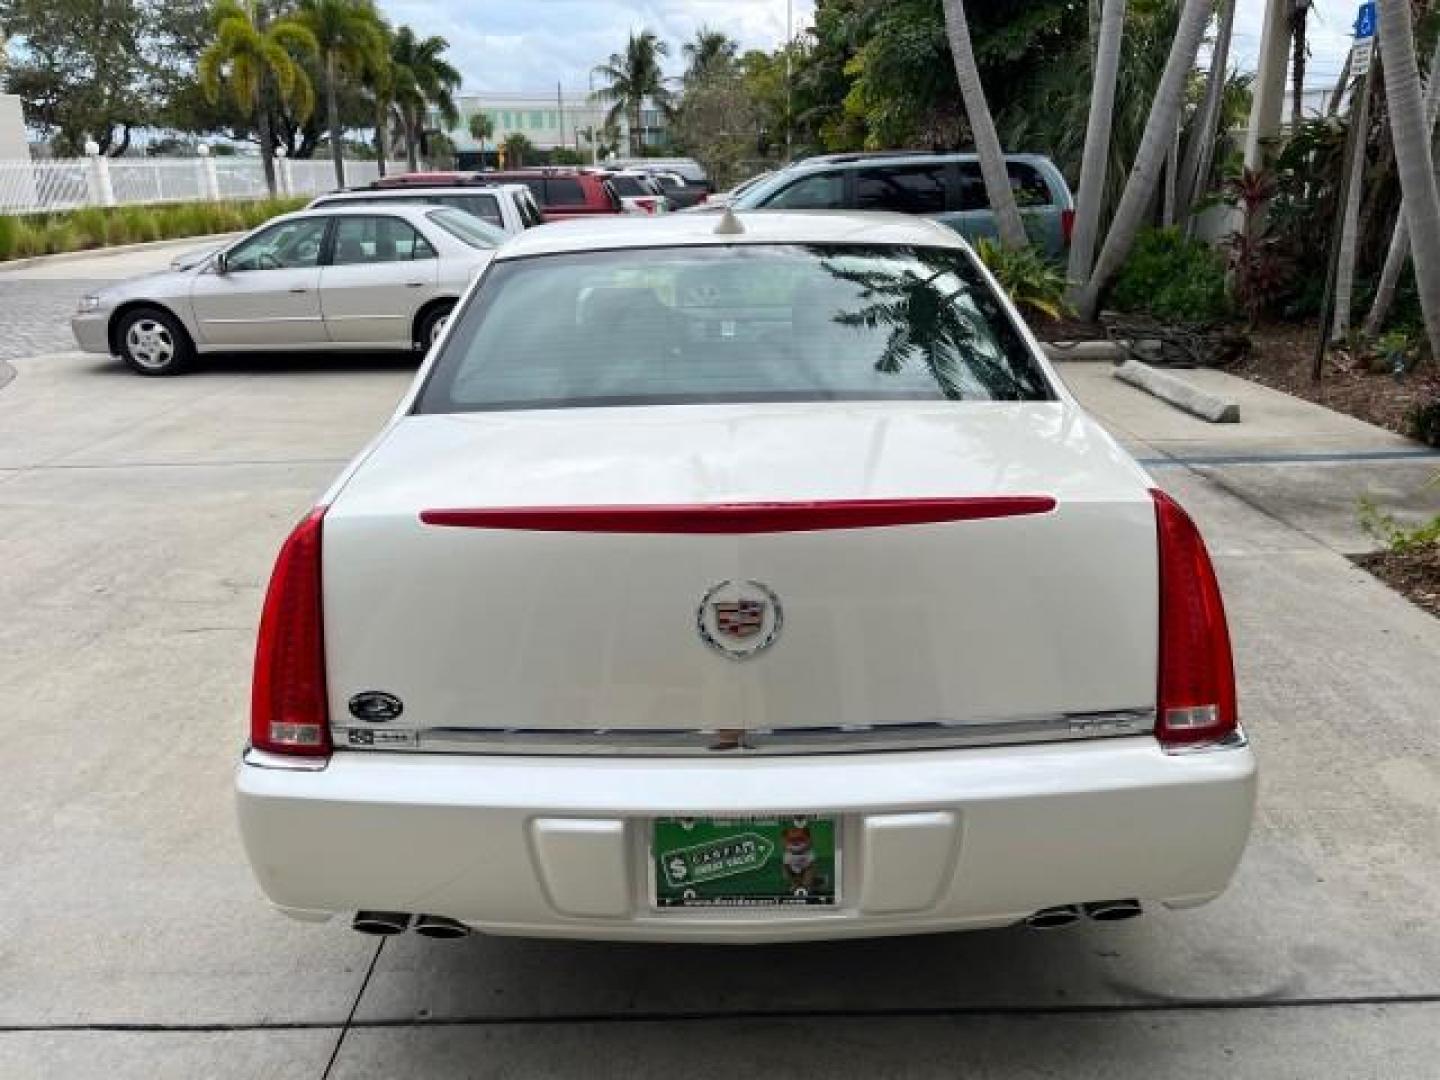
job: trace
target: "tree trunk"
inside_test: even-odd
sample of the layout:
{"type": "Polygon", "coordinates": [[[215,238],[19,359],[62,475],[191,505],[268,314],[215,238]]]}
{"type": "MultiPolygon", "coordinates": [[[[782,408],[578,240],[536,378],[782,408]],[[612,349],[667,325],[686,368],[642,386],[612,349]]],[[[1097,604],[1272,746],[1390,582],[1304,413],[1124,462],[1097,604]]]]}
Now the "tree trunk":
{"type": "Polygon", "coordinates": [[[331,145],[331,153],[336,178],[337,190],[343,190],[345,186],[345,175],[343,154],[342,133],[338,97],[338,83],[336,57],[333,50],[326,53],[325,61],[325,72],[329,136],[331,145]]]}
{"type": "Polygon", "coordinates": [[[1186,0],[1162,77],[1152,104],[1140,145],[1112,224],[1090,279],[1080,292],[1077,305],[1082,319],[1093,320],[1099,305],[1101,293],[1119,269],[1130,250],[1147,211],[1152,205],[1160,173],[1183,103],[1186,84],[1211,12],[1210,0],[1186,0]]]}
{"type": "Polygon", "coordinates": [[[378,176],[383,177],[387,175],[387,160],[389,152],[388,141],[388,105],[383,99],[377,97],[376,104],[376,143],[378,176]]]}
{"type": "Polygon", "coordinates": [[[269,110],[266,106],[265,78],[262,74],[260,94],[261,105],[257,112],[257,131],[264,175],[269,194],[273,199],[278,192],[274,154],[274,139],[270,124],[269,110]]]}
{"type": "Polygon", "coordinates": [[[1352,61],[1352,54],[1347,52],[1344,62],[1335,86],[1331,93],[1327,108],[1327,116],[1333,116],[1337,115],[1351,77],[1352,61]]]}
{"type": "Polygon", "coordinates": [[[632,107],[631,127],[629,137],[631,156],[637,158],[641,156],[643,147],[642,116],[641,103],[637,100],[632,107]]]}
{"type": "Polygon", "coordinates": [[[1181,136],[1179,119],[1178,117],[1166,158],[1162,208],[1162,226],[1167,229],[1173,227],[1176,222],[1177,175],[1179,167],[1180,141],[1181,136]]]}
{"type": "Polygon", "coordinates": [[[1195,203],[1207,192],[1228,74],[1228,56],[1232,35],[1236,0],[1221,0],[1218,12],[1219,23],[1202,102],[1194,123],[1179,176],[1178,206],[1185,223],[1186,236],[1192,235],[1195,222],[1195,203]]]}
{"type": "MultiPolygon", "coordinates": [[[[1400,279],[1409,255],[1409,232],[1406,217],[1406,204],[1403,196],[1372,306],[1364,324],[1363,331],[1366,337],[1373,338],[1378,335],[1393,303],[1400,279]]],[[[1427,127],[1432,133],[1440,113],[1440,43],[1438,41],[1430,63],[1425,96],[1425,119],[1427,127]]]]}
{"type": "Polygon", "coordinates": [[[1353,150],[1348,163],[1349,178],[1346,184],[1346,200],[1340,233],[1332,321],[1330,333],[1331,340],[1338,340],[1348,332],[1350,325],[1354,280],[1358,250],[1360,206],[1366,159],[1371,80],[1375,77],[1373,73],[1361,83],[1358,101],[1352,102],[1351,115],[1353,150]]]}
{"type": "Polygon", "coordinates": [[[980,80],[972,47],[962,0],[943,0],[947,32],[966,115],[971,127],[988,200],[995,215],[1001,244],[1006,248],[1021,249],[1028,245],[1028,240],[1010,182],[1008,170],[980,80]]]}
{"type": "Polygon", "coordinates": [[[1109,166],[1109,152],[1116,83],[1123,34],[1126,0],[1104,0],[1096,42],[1091,104],[1088,116],[1079,185],[1079,195],[1072,235],[1067,273],[1071,296],[1090,276],[1109,166]]]}
{"type": "Polygon", "coordinates": [[[406,140],[408,170],[413,173],[419,171],[419,160],[418,131],[419,121],[412,106],[406,106],[403,111],[403,116],[406,140]]]}
{"type": "Polygon", "coordinates": [[[1303,121],[1303,91],[1307,57],[1307,21],[1311,0],[1291,0],[1291,30],[1293,46],[1292,61],[1292,94],[1291,131],[1297,130],[1303,121]]]}
{"type": "Polygon", "coordinates": [[[1380,42],[1398,171],[1408,221],[1417,286],[1432,357],[1440,357],[1440,187],[1437,183],[1415,54],[1412,20],[1408,0],[1380,0],[1380,42]]]}

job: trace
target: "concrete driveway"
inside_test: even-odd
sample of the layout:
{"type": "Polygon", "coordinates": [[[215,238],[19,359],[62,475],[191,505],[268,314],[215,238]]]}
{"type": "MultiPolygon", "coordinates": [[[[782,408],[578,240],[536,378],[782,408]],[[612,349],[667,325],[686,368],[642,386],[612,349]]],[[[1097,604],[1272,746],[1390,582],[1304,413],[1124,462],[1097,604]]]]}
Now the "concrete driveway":
{"type": "Polygon", "coordinates": [[[1016,930],[839,945],[717,948],[361,937],[342,926],[298,926],[268,911],[248,873],[233,823],[229,775],[244,737],[250,654],[262,589],[277,545],[295,519],[382,421],[413,372],[404,361],[289,359],[217,363],[181,380],[144,380],[103,359],[66,353],[18,357],[0,403],[0,693],[8,714],[0,755],[0,1077],[523,1077],[751,1076],[902,1077],[1435,1077],[1440,1053],[1440,626],[1344,558],[1367,543],[1354,527],[1353,496],[1369,489],[1427,510],[1418,482],[1440,465],[1401,439],[1246,383],[1249,422],[1225,431],[1201,426],[1109,378],[1107,365],[1067,365],[1065,378],[1200,519],[1219,561],[1236,639],[1243,712],[1263,767],[1263,785],[1254,839],[1232,890],[1208,908],[1047,934],[1016,930]]]}

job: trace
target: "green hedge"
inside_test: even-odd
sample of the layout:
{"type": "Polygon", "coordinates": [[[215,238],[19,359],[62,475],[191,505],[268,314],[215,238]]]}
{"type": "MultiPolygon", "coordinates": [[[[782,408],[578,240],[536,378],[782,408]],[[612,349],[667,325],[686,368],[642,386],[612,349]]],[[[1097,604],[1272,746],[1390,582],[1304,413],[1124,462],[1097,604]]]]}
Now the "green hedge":
{"type": "Polygon", "coordinates": [[[227,202],[200,202],[125,206],[23,215],[0,215],[0,261],[132,243],[247,230],[276,215],[304,207],[309,198],[284,198],[227,202]]]}

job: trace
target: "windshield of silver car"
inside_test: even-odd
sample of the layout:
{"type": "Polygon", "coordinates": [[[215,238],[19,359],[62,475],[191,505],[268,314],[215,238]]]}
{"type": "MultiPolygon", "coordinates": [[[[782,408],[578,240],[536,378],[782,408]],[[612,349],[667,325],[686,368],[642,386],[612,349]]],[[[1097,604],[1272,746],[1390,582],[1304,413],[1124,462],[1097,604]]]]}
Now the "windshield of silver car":
{"type": "Polygon", "coordinates": [[[526,258],[496,263],[461,314],[418,399],[416,412],[437,412],[731,402],[910,400],[1001,401],[1051,400],[1054,392],[1009,315],[966,251],[949,247],[743,244],[736,245],[612,250],[526,258]]]}

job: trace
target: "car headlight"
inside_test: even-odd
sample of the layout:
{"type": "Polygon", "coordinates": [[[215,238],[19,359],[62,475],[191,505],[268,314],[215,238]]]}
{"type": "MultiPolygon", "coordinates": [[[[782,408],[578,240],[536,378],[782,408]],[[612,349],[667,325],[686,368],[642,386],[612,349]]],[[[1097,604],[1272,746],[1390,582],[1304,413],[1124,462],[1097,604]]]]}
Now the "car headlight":
{"type": "Polygon", "coordinates": [[[101,305],[101,299],[99,295],[92,294],[81,297],[78,307],[78,312],[81,313],[93,312],[99,309],[101,305]]]}

